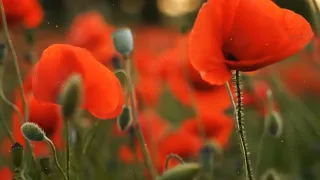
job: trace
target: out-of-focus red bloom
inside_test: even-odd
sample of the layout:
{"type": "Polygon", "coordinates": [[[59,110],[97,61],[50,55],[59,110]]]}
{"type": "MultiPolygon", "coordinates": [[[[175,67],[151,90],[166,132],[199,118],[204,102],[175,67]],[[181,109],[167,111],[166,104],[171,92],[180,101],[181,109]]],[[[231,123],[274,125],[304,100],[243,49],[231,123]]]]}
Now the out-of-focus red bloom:
{"type": "Polygon", "coordinates": [[[188,43],[188,34],[178,37],[174,47],[170,49],[163,53],[163,68],[165,72],[165,79],[171,91],[176,98],[181,102],[186,105],[191,105],[191,103],[195,103],[199,110],[201,114],[208,114],[225,111],[231,105],[227,90],[225,86],[220,86],[212,85],[203,80],[200,75],[193,67],[188,59],[187,55],[188,43]],[[193,97],[195,102],[192,101],[193,97]]]}
{"type": "Polygon", "coordinates": [[[200,72],[202,78],[212,84],[223,84],[231,79],[231,70],[250,71],[256,70],[282,60],[287,57],[296,53],[306,46],[308,42],[312,39],[313,33],[309,23],[301,16],[289,10],[278,7],[273,1],[269,0],[250,1],[246,0],[210,0],[204,4],[199,12],[190,36],[190,44],[189,53],[191,61],[196,70],[200,72]]]}
{"type": "Polygon", "coordinates": [[[84,96],[84,100],[82,104],[82,108],[88,110],[93,115],[102,119],[108,119],[116,117],[122,112],[122,108],[124,101],[123,91],[122,91],[120,82],[111,71],[100,63],[92,56],[90,52],[85,49],[69,45],[61,44],[55,44],[47,48],[43,53],[39,62],[36,64],[33,79],[33,92],[36,99],[40,101],[56,103],[60,92],[60,90],[67,78],[74,73],[77,73],[81,75],[83,80],[84,96]]]}
{"type": "Polygon", "coordinates": [[[28,28],[34,28],[38,26],[39,26],[43,19],[44,15],[43,10],[38,0],[2,0],[3,5],[6,16],[6,21],[7,19],[8,24],[18,24],[22,23],[28,28]]]}
{"type": "MultiPolygon", "coordinates": [[[[51,103],[45,102],[39,103],[34,97],[32,91],[32,72],[25,77],[23,87],[24,91],[28,105],[29,113],[29,121],[37,124],[43,129],[47,136],[47,137],[51,139],[55,145],[57,149],[63,148],[62,135],[61,137],[63,125],[60,109],[58,105],[51,103]]],[[[23,146],[25,146],[25,140],[22,134],[21,129],[21,125],[20,120],[18,115],[14,112],[12,116],[12,130],[15,141],[20,143],[23,146]]],[[[34,146],[34,152],[36,156],[47,155],[51,152],[47,144],[43,142],[39,142],[35,143],[31,142],[34,146]]],[[[21,96],[17,90],[15,104],[18,108],[22,115],[23,116],[24,111],[21,96]]],[[[13,144],[7,139],[4,143],[3,146],[6,155],[10,150],[10,149],[13,144]]]]}
{"type": "MultiPolygon", "coordinates": [[[[154,161],[157,161],[158,157],[157,148],[158,150],[158,142],[167,135],[171,126],[170,125],[166,120],[162,119],[157,113],[151,110],[147,110],[140,114],[139,118],[142,132],[145,138],[146,143],[149,150],[154,161]]],[[[128,163],[132,163],[134,159],[133,153],[132,152],[128,146],[124,145],[120,148],[119,154],[120,158],[125,162],[128,163]]],[[[139,145],[136,139],[134,143],[137,151],[138,159],[138,161],[142,161],[143,159],[142,153],[139,145]]],[[[123,134],[127,134],[130,136],[127,131],[126,133],[122,133],[123,136],[123,134]]]]}
{"type": "Polygon", "coordinates": [[[12,180],[14,176],[13,175],[12,170],[11,172],[10,168],[6,167],[4,169],[3,167],[0,171],[0,174],[1,180],[12,180]]]}
{"type": "Polygon", "coordinates": [[[217,114],[212,114],[209,116],[199,116],[199,120],[194,119],[189,119],[184,121],[181,126],[181,131],[185,131],[192,134],[196,135],[200,135],[199,128],[199,123],[202,123],[205,133],[206,137],[215,141],[219,147],[224,148],[226,147],[229,141],[229,139],[233,129],[233,120],[222,113],[215,113],[217,114]]]}
{"type": "Polygon", "coordinates": [[[111,35],[114,29],[111,25],[107,24],[102,15],[95,11],[91,11],[78,16],[77,16],[70,28],[68,33],[67,40],[70,44],[80,47],[85,48],[90,51],[95,58],[99,61],[104,64],[109,65],[111,60],[113,56],[117,54],[117,53],[113,45],[113,41],[112,40],[111,35]]]}
{"type": "Polygon", "coordinates": [[[287,89],[296,94],[301,95],[311,93],[316,95],[320,95],[320,88],[319,84],[320,80],[320,73],[319,68],[310,63],[303,61],[304,62],[299,61],[301,62],[297,62],[290,64],[290,66],[279,71],[281,78],[287,87],[287,89]]]}
{"type": "Polygon", "coordinates": [[[163,59],[161,55],[164,51],[173,46],[175,42],[175,39],[178,35],[176,31],[169,30],[156,27],[143,27],[135,30],[135,50],[133,53],[133,59],[138,75],[136,86],[136,91],[139,96],[144,103],[148,106],[155,106],[158,102],[163,88],[163,79],[164,75],[163,68],[163,59]]]}
{"type": "MultiPolygon", "coordinates": [[[[160,141],[158,145],[158,159],[157,166],[160,172],[163,172],[165,167],[165,162],[168,155],[172,153],[177,155],[184,159],[194,158],[197,157],[199,151],[201,147],[203,142],[202,141],[198,134],[193,134],[186,131],[183,131],[179,130],[168,135],[162,139],[160,141]]],[[[171,168],[178,164],[179,164],[179,162],[174,160],[169,164],[169,168],[171,168]]]]}

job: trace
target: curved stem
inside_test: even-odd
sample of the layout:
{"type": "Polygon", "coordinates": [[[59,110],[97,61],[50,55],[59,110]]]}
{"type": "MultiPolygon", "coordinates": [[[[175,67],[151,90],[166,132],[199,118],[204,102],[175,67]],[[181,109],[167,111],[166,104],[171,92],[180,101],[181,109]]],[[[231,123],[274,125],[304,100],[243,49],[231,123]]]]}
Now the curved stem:
{"type": "Polygon", "coordinates": [[[179,160],[178,161],[182,164],[184,164],[185,163],[183,159],[179,156],[175,154],[170,154],[166,157],[165,166],[165,171],[167,171],[169,166],[169,164],[172,158],[173,159],[179,160]]]}
{"type": "Polygon", "coordinates": [[[44,141],[49,144],[50,147],[52,152],[53,152],[53,157],[56,165],[61,174],[64,178],[65,180],[69,180],[68,179],[65,173],[60,165],[58,161],[57,154],[55,147],[53,143],[49,138],[48,139],[46,136],[44,141]]]}
{"type": "MultiPolygon", "coordinates": [[[[9,128],[5,120],[2,112],[0,112],[1,114],[2,121],[1,119],[3,127],[7,134],[13,144],[15,143],[15,140],[10,129],[9,128]]],[[[0,110],[1,111],[3,110],[0,110]]]]}
{"type": "MultiPolygon", "coordinates": [[[[125,74],[127,78],[128,88],[129,93],[130,91],[130,98],[132,110],[132,115],[134,124],[135,132],[141,148],[145,163],[145,164],[148,169],[151,176],[153,180],[155,180],[157,176],[157,172],[153,165],[151,157],[147,148],[147,146],[141,129],[139,120],[138,115],[139,117],[138,112],[135,102],[135,93],[133,84],[129,74],[126,74],[125,72],[125,74]]],[[[128,57],[124,57],[127,63],[126,65],[127,65],[126,69],[132,68],[130,66],[130,60],[128,57]]]]}
{"type": "Polygon", "coordinates": [[[5,12],[4,10],[3,3],[1,0],[0,5],[1,15],[2,19],[2,23],[5,39],[9,49],[13,58],[14,65],[16,72],[18,82],[18,86],[22,100],[23,100],[24,114],[25,121],[28,122],[28,108],[26,99],[24,93],[21,76],[20,70],[16,53],[12,42],[10,37],[7,23],[6,18],[5,12]]]}
{"type": "MultiPolygon", "coordinates": [[[[250,180],[254,180],[254,176],[252,170],[251,163],[249,157],[249,153],[247,145],[245,131],[244,127],[243,108],[242,100],[241,81],[241,77],[240,72],[236,70],[234,79],[236,87],[237,104],[234,100],[233,103],[232,103],[234,107],[235,113],[235,117],[237,124],[237,132],[239,136],[240,142],[241,150],[243,154],[245,167],[246,175],[246,179],[250,180]]],[[[229,87],[228,92],[232,102],[233,97],[229,87]]]]}

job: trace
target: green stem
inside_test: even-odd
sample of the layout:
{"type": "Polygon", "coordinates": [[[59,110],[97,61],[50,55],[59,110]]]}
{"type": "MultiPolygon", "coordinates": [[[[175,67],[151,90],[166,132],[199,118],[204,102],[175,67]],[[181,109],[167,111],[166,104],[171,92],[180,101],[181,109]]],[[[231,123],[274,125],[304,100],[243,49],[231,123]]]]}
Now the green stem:
{"type": "MultiPolygon", "coordinates": [[[[144,159],[145,164],[153,180],[155,180],[157,176],[158,173],[157,172],[153,165],[152,160],[147,147],[141,128],[138,116],[138,112],[137,108],[135,104],[135,95],[134,86],[131,79],[130,74],[126,74],[128,86],[128,90],[130,93],[130,98],[132,110],[132,115],[134,124],[135,132],[141,148],[144,159]]],[[[126,70],[130,68],[131,68],[131,61],[128,57],[124,57],[127,64],[126,65],[126,70]]],[[[131,73],[129,72],[131,71],[127,72],[125,73],[131,73]]]]}
{"type": "MultiPolygon", "coordinates": [[[[6,132],[12,143],[13,145],[15,142],[15,140],[10,129],[9,128],[5,120],[2,112],[0,112],[1,114],[2,121],[1,119],[3,127],[6,132]]],[[[1,111],[3,110],[0,110],[1,111]]]]}
{"type": "Polygon", "coordinates": [[[70,149],[70,139],[69,124],[69,120],[67,119],[65,119],[65,125],[66,133],[65,131],[66,135],[67,142],[66,153],[66,162],[67,176],[68,180],[70,180],[70,171],[71,163],[70,158],[71,154],[70,149]]]}
{"type": "Polygon", "coordinates": [[[236,87],[237,105],[233,99],[233,96],[229,86],[227,83],[228,92],[234,108],[235,113],[235,117],[237,125],[237,132],[239,136],[241,149],[244,158],[244,162],[246,174],[246,179],[249,180],[253,180],[255,179],[252,171],[251,163],[249,157],[249,151],[247,145],[245,131],[244,127],[243,108],[242,99],[241,82],[241,78],[240,71],[236,70],[234,79],[236,87]]]}
{"type": "Polygon", "coordinates": [[[182,164],[184,164],[185,163],[183,159],[179,156],[175,154],[170,154],[166,157],[165,166],[165,171],[167,171],[169,167],[169,162],[170,164],[171,159],[176,159],[177,160],[182,164]]]}
{"type": "Polygon", "coordinates": [[[88,132],[88,136],[89,137],[85,138],[85,142],[84,147],[82,151],[82,154],[83,156],[86,155],[89,149],[90,146],[91,148],[91,145],[95,137],[96,137],[98,128],[101,121],[97,121],[94,126],[91,132],[89,134],[88,132]]]}
{"type": "Polygon", "coordinates": [[[44,141],[49,144],[50,147],[53,154],[53,156],[55,163],[57,167],[64,179],[64,180],[68,180],[68,179],[65,173],[60,165],[58,160],[57,155],[56,149],[53,143],[49,138],[45,137],[45,140],[44,141]]]}
{"type": "Polygon", "coordinates": [[[5,38],[6,44],[7,44],[13,58],[14,65],[16,72],[18,82],[18,86],[22,100],[23,100],[24,116],[26,122],[28,122],[28,108],[26,99],[24,94],[23,83],[21,77],[22,77],[21,75],[17,57],[12,41],[10,37],[10,36],[6,19],[6,16],[3,5],[3,4],[2,0],[0,3],[0,7],[2,20],[2,24],[5,38]]]}

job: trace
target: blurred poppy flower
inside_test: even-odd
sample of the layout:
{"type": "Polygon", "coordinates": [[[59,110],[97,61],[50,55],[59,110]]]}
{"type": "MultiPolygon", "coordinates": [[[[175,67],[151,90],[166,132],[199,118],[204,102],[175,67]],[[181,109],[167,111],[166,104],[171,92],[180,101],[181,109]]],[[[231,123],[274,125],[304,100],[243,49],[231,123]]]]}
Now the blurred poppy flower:
{"type": "Polygon", "coordinates": [[[285,68],[284,68],[279,71],[279,74],[284,83],[287,87],[288,90],[298,95],[309,94],[320,95],[320,88],[319,84],[320,80],[320,73],[319,68],[315,66],[307,61],[298,61],[300,62],[296,62],[289,64],[291,65],[285,68]]]}
{"type": "MultiPolygon", "coordinates": [[[[199,116],[199,120],[200,120],[204,128],[206,138],[214,140],[220,148],[226,148],[227,145],[229,141],[229,139],[233,129],[233,120],[229,117],[225,115],[222,113],[215,113],[217,114],[205,115],[206,116],[201,115],[199,116]]],[[[185,131],[192,134],[196,135],[200,135],[199,128],[199,121],[193,118],[194,119],[189,119],[184,121],[181,125],[181,131],[185,131]]]]}
{"type": "MultiPolygon", "coordinates": [[[[29,114],[29,121],[37,124],[43,129],[47,137],[51,139],[55,145],[57,149],[61,149],[63,147],[62,136],[61,137],[62,132],[63,124],[59,106],[55,104],[51,103],[44,102],[40,103],[34,97],[32,91],[32,73],[31,73],[25,77],[23,86],[25,95],[28,104],[29,114]]],[[[21,125],[20,120],[18,115],[14,112],[12,116],[12,130],[15,141],[20,143],[23,146],[25,146],[25,140],[23,135],[21,131],[21,125]]],[[[47,144],[43,142],[31,142],[34,146],[34,152],[36,156],[47,155],[51,152],[47,144]]],[[[18,108],[22,115],[23,116],[24,111],[23,107],[23,103],[19,92],[16,92],[16,97],[15,104],[18,108]]],[[[12,142],[8,143],[9,139],[3,144],[6,154],[9,152],[12,145],[12,142]]]]}
{"type": "Polygon", "coordinates": [[[68,33],[67,37],[67,41],[72,45],[84,48],[91,52],[94,57],[100,62],[106,65],[110,65],[112,60],[112,56],[117,55],[117,53],[113,45],[113,41],[112,40],[111,35],[114,30],[113,26],[106,23],[103,16],[99,13],[95,11],[91,11],[77,16],[73,22],[68,33]]]}
{"type": "Polygon", "coordinates": [[[14,177],[12,171],[11,172],[10,168],[6,167],[4,169],[3,167],[0,171],[0,176],[2,180],[12,180],[14,177]]]}
{"type": "MultiPolygon", "coordinates": [[[[151,110],[147,110],[141,113],[139,118],[142,132],[145,138],[145,139],[147,146],[150,150],[151,155],[153,159],[155,164],[156,163],[158,158],[157,147],[158,149],[158,143],[162,138],[166,136],[170,129],[170,124],[163,119],[155,112],[151,110]]],[[[119,154],[119,155],[122,160],[127,163],[133,163],[134,159],[134,156],[131,150],[128,146],[124,145],[120,147],[119,154]]],[[[135,138],[133,144],[137,151],[138,159],[141,162],[143,159],[142,152],[137,140],[135,138]]],[[[122,135],[129,133],[130,132],[124,132],[126,133],[122,133],[122,135]]],[[[130,133],[129,136],[131,135],[130,133]]]]}
{"type": "Polygon", "coordinates": [[[190,44],[189,53],[192,64],[196,70],[200,72],[202,78],[212,84],[223,84],[231,78],[231,70],[248,71],[253,71],[282,60],[296,53],[304,48],[313,37],[313,33],[310,24],[302,17],[292,11],[278,7],[273,1],[269,0],[252,1],[242,0],[210,0],[204,4],[199,12],[190,36],[190,44]]]}
{"type": "MultiPolygon", "coordinates": [[[[158,147],[159,160],[157,166],[161,173],[162,171],[163,173],[165,166],[165,162],[168,155],[172,153],[177,155],[184,159],[184,160],[192,158],[196,158],[201,147],[203,142],[202,141],[198,134],[192,134],[186,131],[181,131],[179,130],[169,134],[160,140],[158,147]]],[[[179,164],[179,162],[174,160],[169,163],[169,168],[173,168],[175,166],[179,164]]]]}
{"type": "Polygon", "coordinates": [[[212,85],[202,79],[199,73],[194,69],[189,60],[187,56],[188,48],[188,39],[189,35],[185,34],[176,39],[176,43],[174,47],[170,49],[163,53],[163,67],[165,74],[165,80],[169,88],[175,97],[181,102],[186,105],[191,105],[191,103],[195,103],[201,114],[205,113],[218,112],[222,112],[229,108],[231,104],[226,87],[222,86],[212,85]],[[191,102],[193,97],[195,102],[191,102]]]}
{"type": "Polygon", "coordinates": [[[34,28],[38,26],[39,26],[43,19],[44,15],[43,9],[38,1],[39,0],[2,0],[3,5],[6,16],[7,23],[10,24],[18,24],[22,23],[23,24],[28,28],[34,28]]]}
{"type": "Polygon", "coordinates": [[[124,101],[123,93],[120,82],[111,71],[96,60],[86,49],[64,44],[55,44],[48,47],[43,53],[39,62],[36,64],[33,79],[33,92],[36,99],[40,101],[56,103],[60,92],[60,90],[67,78],[74,73],[78,73],[83,77],[84,95],[84,100],[81,108],[88,110],[93,115],[98,118],[104,119],[108,119],[116,117],[122,112],[122,108],[124,101]]]}

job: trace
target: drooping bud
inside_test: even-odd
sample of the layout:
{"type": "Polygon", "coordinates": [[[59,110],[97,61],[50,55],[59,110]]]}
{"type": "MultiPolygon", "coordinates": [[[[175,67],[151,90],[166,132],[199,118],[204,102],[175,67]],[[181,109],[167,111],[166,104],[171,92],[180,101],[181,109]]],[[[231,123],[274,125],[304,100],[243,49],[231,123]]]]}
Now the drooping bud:
{"type": "Polygon", "coordinates": [[[278,138],[282,135],[283,131],[283,121],[279,113],[275,111],[273,111],[269,114],[268,114],[265,120],[265,127],[264,125],[265,130],[269,135],[273,137],[278,138]]]}
{"type": "Polygon", "coordinates": [[[199,163],[201,167],[201,170],[205,173],[211,173],[213,169],[213,165],[214,159],[215,148],[211,145],[210,144],[206,144],[200,149],[199,156],[199,163]]]}
{"type": "Polygon", "coordinates": [[[49,157],[41,157],[43,158],[39,158],[41,159],[39,160],[42,172],[48,176],[50,176],[52,173],[53,172],[52,167],[52,159],[49,157]]]}
{"type": "Polygon", "coordinates": [[[118,52],[124,56],[129,56],[132,52],[134,47],[133,40],[133,35],[130,29],[128,28],[124,28],[116,31],[112,34],[112,37],[114,46],[118,52]]]}
{"type": "Polygon", "coordinates": [[[35,29],[26,29],[25,32],[25,38],[28,44],[34,44],[35,40],[35,29]]]}
{"type": "Polygon", "coordinates": [[[120,69],[118,70],[117,70],[114,72],[116,77],[117,77],[120,82],[122,87],[125,88],[126,88],[127,84],[127,77],[125,71],[121,69],[120,69]]]}
{"type": "Polygon", "coordinates": [[[17,142],[11,147],[11,156],[13,165],[15,169],[20,169],[21,165],[23,160],[24,150],[23,146],[17,142]]]}
{"type": "Polygon", "coordinates": [[[39,142],[44,140],[46,136],[45,137],[45,133],[37,124],[30,122],[26,122],[21,126],[21,130],[25,138],[31,141],[37,141],[39,142]]]}
{"type": "Polygon", "coordinates": [[[7,57],[7,51],[8,53],[7,48],[5,45],[6,44],[0,43],[0,65],[3,65],[3,63],[6,57],[7,57]]]}
{"type": "Polygon", "coordinates": [[[116,70],[123,68],[122,67],[122,65],[120,60],[117,56],[113,56],[115,57],[112,57],[112,65],[115,71],[116,70]]]}
{"type": "Polygon", "coordinates": [[[269,169],[264,173],[262,174],[261,179],[262,180],[281,180],[280,176],[276,171],[275,169],[269,169]]]}
{"type": "Polygon", "coordinates": [[[65,120],[67,119],[71,119],[77,115],[82,98],[82,79],[80,75],[78,74],[74,74],[70,76],[66,82],[65,85],[62,90],[61,93],[59,101],[62,107],[62,114],[65,120]]]}
{"type": "Polygon", "coordinates": [[[132,117],[131,108],[129,106],[125,105],[124,107],[123,105],[123,110],[119,117],[118,116],[117,123],[118,127],[120,131],[124,131],[128,129],[132,123],[132,117]]]}
{"type": "Polygon", "coordinates": [[[191,180],[195,178],[198,174],[200,170],[200,168],[199,164],[195,163],[184,163],[186,164],[181,164],[165,172],[162,176],[158,177],[157,176],[157,180],[191,180]]]}

